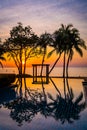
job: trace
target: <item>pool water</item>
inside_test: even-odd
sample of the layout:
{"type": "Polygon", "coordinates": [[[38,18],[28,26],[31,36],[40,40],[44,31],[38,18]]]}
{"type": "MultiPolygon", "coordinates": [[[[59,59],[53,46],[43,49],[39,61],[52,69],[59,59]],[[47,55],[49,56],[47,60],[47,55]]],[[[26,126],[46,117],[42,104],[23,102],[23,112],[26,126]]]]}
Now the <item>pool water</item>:
{"type": "Polygon", "coordinates": [[[68,79],[70,80],[59,78],[50,78],[48,84],[41,83],[37,84],[33,84],[32,82],[32,78],[28,78],[24,79],[22,78],[17,81],[17,86],[12,88],[0,90],[0,130],[26,130],[24,129],[31,130],[80,130],[87,130],[87,110],[86,106],[87,102],[87,97],[86,93],[87,89],[87,85],[83,86],[82,81],[84,80],[78,79],[68,79]]]}

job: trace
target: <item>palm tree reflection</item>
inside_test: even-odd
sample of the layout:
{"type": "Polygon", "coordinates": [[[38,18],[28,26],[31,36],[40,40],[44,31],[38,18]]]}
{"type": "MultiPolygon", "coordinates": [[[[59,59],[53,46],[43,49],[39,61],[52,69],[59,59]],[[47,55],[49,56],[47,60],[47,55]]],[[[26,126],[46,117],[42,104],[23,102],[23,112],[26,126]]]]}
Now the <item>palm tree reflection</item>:
{"type": "Polygon", "coordinates": [[[66,99],[58,95],[57,95],[55,100],[52,96],[53,95],[48,94],[49,98],[54,102],[52,104],[51,102],[51,107],[52,111],[51,115],[57,120],[60,120],[62,124],[66,122],[67,120],[69,124],[70,123],[73,123],[74,120],[78,120],[80,116],[81,115],[79,115],[82,110],[84,110],[85,106],[85,105],[84,101],[83,103],[80,103],[83,97],[83,95],[81,92],[80,94],[76,100],[74,101],[73,102],[73,98],[69,97],[69,96],[68,94],[66,99]]]}
{"type": "MultiPolygon", "coordinates": [[[[74,99],[74,94],[72,88],[69,87],[68,79],[65,79],[64,77],[64,83],[63,81],[64,85],[64,92],[65,90],[64,95],[64,97],[58,94],[56,95],[56,99],[54,99],[52,95],[48,93],[48,96],[51,100],[52,101],[50,105],[51,105],[52,113],[51,115],[57,120],[60,120],[62,124],[66,122],[67,121],[69,122],[67,123],[72,123],[75,121],[73,120],[78,120],[80,117],[80,115],[79,115],[81,111],[85,109],[85,102],[82,102],[83,96],[83,95],[82,91],[76,99],[74,99]],[[67,87],[68,91],[66,93],[66,89],[67,87]]],[[[58,92],[59,94],[59,89],[58,92]]]]}
{"type": "MultiPolygon", "coordinates": [[[[51,93],[46,94],[44,84],[42,84],[42,91],[36,90],[31,90],[26,84],[26,79],[25,82],[25,93],[23,96],[22,87],[23,86],[20,86],[20,96],[15,100],[5,104],[5,108],[6,107],[11,110],[10,115],[11,118],[17,122],[21,126],[25,120],[25,122],[31,122],[34,117],[39,113],[44,116],[47,117],[49,116],[54,118],[55,120],[60,121],[61,121],[62,124],[66,122],[71,123],[75,122],[74,121],[74,120],[78,120],[80,117],[80,112],[85,109],[85,102],[81,101],[83,100],[83,95],[82,91],[76,99],[75,100],[73,90],[68,85],[68,90],[70,91],[64,92],[65,95],[63,96],[51,78],[52,85],[53,84],[57,91],[56,98],[53,97],[51,93]]],[[[66,91],[66,87],[64,83],[64,91],[66,91]]],[[[21,80],[18,81],[21,81],[20,85],[23,85],[21,80]]]]}

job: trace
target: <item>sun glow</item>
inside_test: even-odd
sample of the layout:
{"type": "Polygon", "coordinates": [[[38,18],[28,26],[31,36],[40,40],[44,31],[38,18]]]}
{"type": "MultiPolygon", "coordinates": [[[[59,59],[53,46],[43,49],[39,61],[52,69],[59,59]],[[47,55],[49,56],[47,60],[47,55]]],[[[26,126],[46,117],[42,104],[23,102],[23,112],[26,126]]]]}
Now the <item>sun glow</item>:
{"type": "Polygon", "coordinates": [[[23,66],[25,63],[25,61],[22,61],[23,66]]]}

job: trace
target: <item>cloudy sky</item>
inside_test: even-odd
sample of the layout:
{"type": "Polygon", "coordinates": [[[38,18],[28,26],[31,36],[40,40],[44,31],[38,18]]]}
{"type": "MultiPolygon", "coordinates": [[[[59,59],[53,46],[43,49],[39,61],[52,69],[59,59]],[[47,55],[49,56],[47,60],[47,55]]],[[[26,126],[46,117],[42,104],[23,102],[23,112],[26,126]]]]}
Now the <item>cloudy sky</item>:
{"type": "MultiPolygon", "coordinates": [[[[9,33],[13,26],[17,25],[18,22],[22,22],[24,26],[25,25],[30,25],[35,33],[39,35],[40,34],[45,32],[46,31],[52,33],[57,29],[60,27],[61,23],[66,24],[72,23],[74,27],[78,29],[80,31],[81,37],[82,38],[86,41],[87,39],[87,0],[0,0],[0,37],[3,39],[7,38],[9,35],[9,33]]],[[[85,55],[87,54],[86,52],[85,55]]]]}

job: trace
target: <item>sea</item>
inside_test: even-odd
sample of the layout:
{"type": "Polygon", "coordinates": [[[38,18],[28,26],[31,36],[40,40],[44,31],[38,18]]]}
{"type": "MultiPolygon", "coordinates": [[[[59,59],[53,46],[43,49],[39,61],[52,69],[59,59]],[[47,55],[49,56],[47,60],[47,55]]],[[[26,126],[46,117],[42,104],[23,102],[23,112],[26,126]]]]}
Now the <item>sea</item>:
{"type": "MultiPolygon", "coordinates": [[[[77,77],[82,76],[87,77],[87,67],[69,67],[69,76],[79,76],[77,77]]],[[[17,68],[11,67],[13,68],[8,68],[10,67],[6,68],[0,68],[0,73],[3,74],[7,74],[5,73],[9,74],[7,73],[15,74],[13,73],[18,74],[18,72],[17,68]]],[[[55,67],[50,74],[50,76],[62,76],[63,74],[63,68],[61,67],[55,67]]],[[[32,75],[33,74],[33,70],[32,67],[28,67],[30,68],[26,68],[26,74],[28,74],[32,75]]],[[[49,69],[50,71],[50,68],[49,69]]]]}

